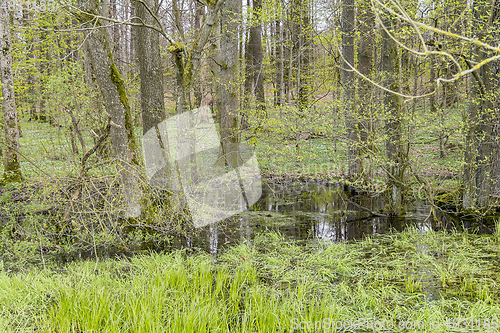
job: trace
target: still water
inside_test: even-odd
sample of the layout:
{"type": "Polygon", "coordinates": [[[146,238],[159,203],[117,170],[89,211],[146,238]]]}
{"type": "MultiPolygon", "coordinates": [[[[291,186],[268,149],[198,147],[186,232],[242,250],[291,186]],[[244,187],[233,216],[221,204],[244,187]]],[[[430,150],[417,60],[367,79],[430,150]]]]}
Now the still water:
{"type": "MultiPolygon", "coordinates": [[[[492,232],[486,225],[472,221],[455,221],[448,215],[438,212],[430,215],[431,205],[417,200],[406,207],[406,214],[401,217],[374,216],[371,212],[380,215],[385,203],[381,196],[351,195],[343,190],[343,186],[331,184],[289,183],[285,184],[269,184],[264,187],[262,197],[251,209],[227,220],[203,228],[196,236],[178,237],[174,239],[173,247],[199,248],[215,254],[223,248],[237,243],[244,239],[253,239],[257,233],[271,230],[278,231],[287,238],[302,241],[315,241],[334,242],[359,239],[369,235],[401,231],[412,225],[422,232],[427,230],[454,229],[461,230],[465,228],[473,232],[484,233],[492,232]]],[[[160,244],[144,244],[146,248],[153,249],[160,244]]]]}

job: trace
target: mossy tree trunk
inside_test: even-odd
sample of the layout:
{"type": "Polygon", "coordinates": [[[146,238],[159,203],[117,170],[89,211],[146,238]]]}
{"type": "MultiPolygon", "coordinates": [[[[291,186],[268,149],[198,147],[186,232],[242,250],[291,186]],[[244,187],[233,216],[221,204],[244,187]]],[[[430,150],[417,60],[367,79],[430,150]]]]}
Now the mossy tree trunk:
{"type": "Polygon", "coordinates": [[[19,132],[14,91],[12,59],[11,38],[9,19],[9,13],[6,6],[0,6],[0,65],[2,89],[4,116],[5,144],[6,144],[4,158],[4,172],[1,183],[18,182],[23,181],[18,153],[19,149],[19,132]]]}
{"type": "MultiPolygon", "coordinates": [[[[178,143],[179,155],[188,156],[188,158],[180,159],[178,168],[182,169],[184,175],[189,175],[190,179],[184,181],[195,183],[198,179],[196,160],[195,138],[192,132],[194,121],[192,113],[188,114],[186,118],[182,115],[192,107],[190,98],[194,85],[194,81],[199,73],[200,66],[203,49],[208,41],[210,34],[215,23],[215,19],[222,6],[224,0],[219,0],[209,7],[204,21],[193,43],[188,47],[181,42],[175,42],[171,41],[168,51],[173,55],[176,72],[177,93],[176,112],[179,117],[177,125],[178,133],[178,143]]],[[[177,27],[181,36],[183,35],[181,18],[180,14],[175,16],[177,27]]]]}
{"type": "Polygon", "coordinates": [[[115,64],[110,44],[110,39],[107,29],[102,27],[101,22],[95,20],[95,16],[100,14],[101,5],[99,0],[79,0],[79,6],[82,12],[76,12],[75,15],[85,28],[84,34],[87,45],[87,52],[85,56],[89,57],[91,66],[102,96],[105,108],[110,117],[113,124],[110,133],[113,155],[118,161],[118,181],[121,193],[121,202],[126,218],[140,216],[140,200],[142,195],[138,183],[138,159],[136,142],[134,137],[131,113],[126,90],[123,79],[115,64]]]}

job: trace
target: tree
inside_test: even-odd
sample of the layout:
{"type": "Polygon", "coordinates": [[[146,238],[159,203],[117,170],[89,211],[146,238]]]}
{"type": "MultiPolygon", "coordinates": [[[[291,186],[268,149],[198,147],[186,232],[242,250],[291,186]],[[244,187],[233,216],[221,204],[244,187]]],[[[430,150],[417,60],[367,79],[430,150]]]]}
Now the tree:
{"type": "MultiPolygon", "coordinates": [[[[198,35],[201,30],[203,22],[205,15],[205,6],[201,2],[194,0],[195,11],[194,16],[194,21],[195,35],[198,35]]],[[[197,108],[201,106],[202,101],[203,97],[202,84],[200,77],[194,82],[194,106],[197,108]]]]}
{"type": "Polygon", "coordinates": [[[354,65],[354,39],[355,23],[354,19],[355,5],[354,0],[347,0],[342,2],[342,48],[343,62],[342,74],[343,98],[343,102],[346,113],[346,124],[348,144],[348,176],[351,177],[357,176],[361,170],[361,162],[358,143],[359,129],[357,125],[356,108],[354,101],[355,92],[354,77],[354,73],[351,69],[354,65]]]}
{"type": "Polygon", "coordinates": [[[110,44],[110,38],[107,30],[99,19],[100,14],[99,9],[100,1],[86,0],[79,0],[79,10],[73,13],[85,28],[84,32],[86,39],[86,56],[90,58],[90,63],[102,96],[105,107],[113,125],[110,132],[113,154],[118,163],[118,181],[122,196],[122,201],[126,218],[140,216],[140,192],[137,167],[139,165],[129,102],[123,79],[114,61],[113,55],[110,44]]]}
{"type": "MultiPolygon", "coordinates": [[[[482,65],[473,75],[466,130],[466,134],[463,202],[463,209],[488,207],[491,203],[491,195],[499,195],[500,185],[498,178],[500,174],[500,161],[498,156],[500,152],[500,107],[499,103],[500,73],[500,61],[496,60],[482,65]]],[[[500,38],[500,2],[497,0],[489,2],[475,0],[473,4],[473,16],[474,20],[473,29],[475,36],[479,41],[490,44],[500,38]]],[[[482,46],[476,45],[473,50],[473,63],[479,64],[496,54],[491,50],[486,49],[482,46]]]]}
{"type": "Polygon", "coordinates": [[[225,0],[221,17],[221,26],[222,26],[220,51],[221,67],[220,71],[221,79],[221,103],[220,116],[222,155],[224,165],[229,166],[235,169],[241,164],[241,158],[239,154],[238,113],[239,104],[238,99],[237,71],[238,61],[238,46],[237,31],[238,25],[237,20],[238,16],[241,11],[241,0],[225,0]]]}
{"type": "Polygon", "coordinates": [[[251,82],[250,86],[253,86],[252,92],[255,93],[257,108],[261,110],[265,110],[264,79],[263,57],[262,42],[262,25],[260,21],[261,20],[262,0],[253,0],[252,21],[251,19],[252,25],[250,31],[247,49],[248,58],[247,63],[248,78],[251,82]]]}
{"type": "MultiPolygon", "coordinates": [[[[373,48],[375,36],[374,32],[375,22],[375,17],[370,1],[365,0],[358,3],[358,22],[360,34],[358,53],[358,68],[360,73],[367,77],[372,77],[373,65],[373,48]]],[[[361,145],[360,149],[369,149],[371,144],[368,140],[371,133],[371,128],[373,121],[373,112],[372,112],[374,101],[372,94],[373,89],[371,84],[362,78],[358,78],[358,88],[356,102],[359,106],[359,132],[358,137],[361,145]]]]}
{"type": "Polygon", "coordinates": [[[382,34],[383,41],[382,46],[382,68],[385,79],[384,85],[392,91],[384,91],[385,120],[386,142],[386,155],[388,163],[387,170],[387,189],[390,200],[389,199],[388,213],[397,215],[401,213],[402,209],[402,205],[404,181],[404,173],[406,165],[407,156],[404,150],[402,134],[402,106],[401,97],[393,92],[399,92],[399,58],[396,44],[389,34],[390,33],[394,35],[395,27],[394,19],[387,15],[382,19],[382,24],[387,30],[383,29],[382,34]]]}
{"type": "Polygon", "coordinates": [[[23,180],[19,158],[19,136],[18,121],[16,109],[16,104],[14,92],[12,57],[10,25],[9,13],[6,6],[0,4],[0,65],[4,115],[5,145],[4,173],[1,181],[2,183],[19,182],[23,180]]]}
{"type": "Polygon", "coordinates": [[[306,1],[292,0],[291,17],[292,30],[291,35],[293,43],[294,43],[293,50],[295,50],[296,66],[297,105],[300,111],[303,112],[309,107],[311,90],[310,66],[312,47],[312,28],[311,23],[310,12],[311,1],[306,1]]]}
{"type": "MultiPolygon", "coordinates": [[[[153,29],[143,26],[136,26],[137,46],[138,60],[140,67],[141,89],[141,104],[143,128],[143,134],[146,134],[150,129],[154,129],[159,133],[158,124],[166,119],[163,85],[163,71],[161,63],[160,53],[159,32],[153,29]]],[[[158,24],[153,16],[149,13],[148,8],[157,16],[158,10],[158,0],[145,0],[137,2],[135,6],[138,18],[146,24],[155,26],[158,24]]],[[[159,173],[159,181],[166,180],[166,187],[174,188],[174,183],[173,178],[174,174],[172,161],[170,161],[169,147],[170,142],[164,142],[160,136],[159,138],[161,145],[166,152],[164,155],[167,159],[167,163],[165,173],[159,173]]]]}

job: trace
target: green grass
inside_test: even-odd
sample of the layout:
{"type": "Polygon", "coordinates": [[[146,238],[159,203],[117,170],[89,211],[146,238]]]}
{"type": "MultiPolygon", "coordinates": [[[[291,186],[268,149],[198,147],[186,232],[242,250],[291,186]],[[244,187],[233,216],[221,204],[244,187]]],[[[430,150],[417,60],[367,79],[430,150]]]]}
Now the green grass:
{"type": "MultiPolygon", "coordinates": [[[[324,106],[311,113],[300,114],[292,107],[268,110],[268,116],[255,115],[254,124],[262,123],[254,136],[249,140],[256,148],[259,164],[264,175],[275,176],[286,176],[308,178],[327,178],[340,180],[345,177],[347,169],[347,146],[343,116],[335,113],[335,108],[324,106]]],[[[52,126],[46,123],[24,121],[22,127],[24,136],[20,139],[22,172],[27,180],[55,178],[79,175],[81,152],[78,156],[72,153],[67,129],[52,126]]],[[[460,127],[461,115],[458,107],[448,112],[443,125],[450,136],[448,142],[456,148],[446,150],[446,158],[439,158],[439,144],[436,140],[441,130],[439,118],[420,107],[417,112],[412,139],[414,143],[410,150],[410,162],[421,175],[433,178],[437,176],[453,176],[461,173],[463,154],[460,148],[463,143],[460,127]]],[[[364,155],[365,170],[375,179],[386,179],[383,171],[385,143],[383,136],[383,120],[378,120],[376,127],[380,133],[375,138],[375,151],[364,155]]],[[[100,176],[113,174],[114,170],[101,160],[96,160],[95,156],[90,159],[89,164],[101,163],[99,167],[91,170],[89,175],[100,176]]],[[[88,150],[93,146],[93,140],[88,129],[81,128],[88,150]]],[[[136,127],[136,136],[140,150],[142,129],[136,127]]]]}
{"type": "MultiPolygon", "coordinates": [[[[500,317],[500,305],[498,286],[498,262],[500,241],[497,236],[434,232],[421,233],[411,229],[400,234],[379,236],[351,243],[300,245],[275,233],[262,234],[251,243],[247,241],[226,251],[216,259],[204,253],[189,254],[180,250],[171,253],[138,256],[128,259],[74,263],[65,267],[13,274],[0,272],[0,331],[5,332],[201,332],[290,332],[300,324],[305,327],[316,322],[363,320],[392,322],[395,327],[391,332],[480,332],[488,330],[446,327],[447,320],[475,320],[484,323],[500,317]],[[410,324],[421,325],[420,329],[399,329],[400,325],[404,327],[410,324]]],[[[295,331],[314,332],[323,330],[305,329],[295,331]]]]}

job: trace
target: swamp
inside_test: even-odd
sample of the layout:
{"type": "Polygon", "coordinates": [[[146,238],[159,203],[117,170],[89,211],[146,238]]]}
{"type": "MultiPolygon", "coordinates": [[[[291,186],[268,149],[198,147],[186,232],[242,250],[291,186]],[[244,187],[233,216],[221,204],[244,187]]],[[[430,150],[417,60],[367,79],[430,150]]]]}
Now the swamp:
{"type": "Polygon", "coordinates": [[[486,2],[347,0],[248,0],[173,1],[145,0],[5,0],[0,3],[1,134],[0,141],[0,332],[187,332],[500,332],[500,59],[498,45],[500,13],[498,1],[486,2]]]}

